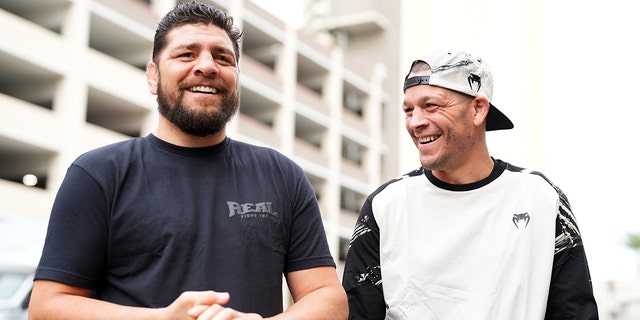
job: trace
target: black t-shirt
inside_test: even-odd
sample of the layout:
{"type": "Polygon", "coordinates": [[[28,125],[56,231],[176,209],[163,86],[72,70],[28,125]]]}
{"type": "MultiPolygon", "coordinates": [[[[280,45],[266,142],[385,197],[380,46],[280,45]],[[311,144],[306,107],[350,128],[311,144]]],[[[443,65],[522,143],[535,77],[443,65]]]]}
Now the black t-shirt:
{"type": "Polygon", "coordinates": [[[201,148],[185,148],[169,144],[152,135],[103,147],[82,155],[71,165],[55,200],[43,254],[35,278],[51,280],[94,290],[96,298],[124,305],[151,307],[166,307],[184,291],[209,290],[230,292],[230,307],[245,312],[256,312],[266,317],[282,312],[282,273],[320,266],[336,266],[328,248],[315,194],[302,169],[294,162],[272,149],[254,146],[228,139],[216,146],[201,148]]]}

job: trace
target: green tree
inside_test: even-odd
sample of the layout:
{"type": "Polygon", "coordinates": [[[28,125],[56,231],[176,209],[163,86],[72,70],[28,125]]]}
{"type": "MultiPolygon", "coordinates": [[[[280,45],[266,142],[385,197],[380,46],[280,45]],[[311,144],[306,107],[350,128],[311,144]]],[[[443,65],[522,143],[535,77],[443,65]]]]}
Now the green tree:
{"type": "Polygon", "coordinates": [[[640,277],[640,233],[628,233],[627,237],[625,242],[626,246],[633,250],[636,254],[636,277],[640,277]]]}

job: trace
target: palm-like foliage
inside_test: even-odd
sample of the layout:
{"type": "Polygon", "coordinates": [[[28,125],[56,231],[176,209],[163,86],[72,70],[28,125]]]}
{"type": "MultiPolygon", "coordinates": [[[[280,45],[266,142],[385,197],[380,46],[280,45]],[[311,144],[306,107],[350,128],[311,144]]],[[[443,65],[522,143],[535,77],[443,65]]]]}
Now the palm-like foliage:
{"type": "Polygon", "coordinates": [[[636,265],[636,276],[640,278],[640,233],[628,233],[625,242],[626,246],[635,251],[636,253],[637,258],[636,265]]]}

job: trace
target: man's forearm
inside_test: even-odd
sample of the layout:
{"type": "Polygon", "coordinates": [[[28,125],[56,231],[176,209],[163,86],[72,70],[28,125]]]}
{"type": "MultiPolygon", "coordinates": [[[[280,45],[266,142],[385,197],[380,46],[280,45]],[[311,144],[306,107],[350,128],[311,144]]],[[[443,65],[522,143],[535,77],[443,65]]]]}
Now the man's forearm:
{"type": "Polygon", "coordinates": [[[85,319],[100,320],[121,319],[142,320],[161,319],[159,309],[144,308],[123,306],[91,298],[66,294],[59,294],[54,297],[50,297],[47,301],[32,301],[29,311],[29,320],[81,320],[85,319]]]}
{"type": "Polygon", "coordinates": [[[320,320],[338,320],[347,319],[348,315],[348,307],[346,295],[342,285],[324,287],[320,288],[308,294],[297,301],[287,310],[284,313],[269,319],[278,320],[292,320],[297,319],[320,320]]]}
{"type": "Polygon", "coordinates": [[[130,320],[161,320],[165,319],[178,320],[193,320],[188,311],[196,305],[211,305],[218,304],[223,305],[229,302],[229,294],[211,291],[198,291],[184,292],[169,306],[161,308],[149,308],[125,306],[90,298],[90,290],[75,287],[52,281],[36,280],[34,285],[29,308],[29,320],[82,320],[86,319],[99,320],[125,319],[130,320]]]}

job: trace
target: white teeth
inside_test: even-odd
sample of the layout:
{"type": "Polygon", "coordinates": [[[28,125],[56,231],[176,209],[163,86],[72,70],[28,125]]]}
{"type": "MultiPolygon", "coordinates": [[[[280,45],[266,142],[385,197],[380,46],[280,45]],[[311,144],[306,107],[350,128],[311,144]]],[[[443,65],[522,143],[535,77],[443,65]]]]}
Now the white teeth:
{"type": "Polygon", "coordinates": [[[204,86],[195,86],[197,87],[192,87],[188,89],[189,91],[194,92],[215,93],[213,94],[218,93],[218,90],[216,88],[204,86]]]}
{"type": "Polygon", "coordinates": [[[418,142],[419,141],[421,143],[426,143],[434,141],[439,137],[437,136],[429,136],[427,137],[419,138],[418,142]]]}

